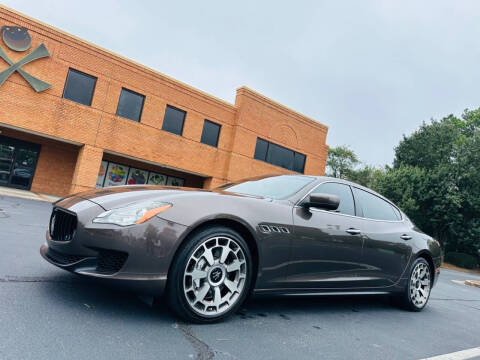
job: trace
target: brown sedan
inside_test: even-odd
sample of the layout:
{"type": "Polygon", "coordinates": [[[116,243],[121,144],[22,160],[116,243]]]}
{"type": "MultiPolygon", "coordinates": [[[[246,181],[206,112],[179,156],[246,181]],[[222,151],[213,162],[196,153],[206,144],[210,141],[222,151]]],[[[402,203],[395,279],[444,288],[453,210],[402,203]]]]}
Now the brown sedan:
{"type": "Polygon", "coordinates": [[[441,252],[438,242],[422,232],[392,203],[375,192],[353,183],[333,178],[298,175],[282,175],[254,178],[222,186],[213,190],[150,186],[126,186],[81,193],[61,200],[54,204],[46,244],[41,247],[41,255],[52,264],[81,275],[105,279],[153,295],[165,294],[172,309],[184,319],[199,322],[212,322],[228,316],[238,308],[249,294],[283,294],[294,295],[317,294],[339,295],[346,294],[391,294],[408,310],[419,311],[426,305],[432,288],[439,275],[441,252]]]}

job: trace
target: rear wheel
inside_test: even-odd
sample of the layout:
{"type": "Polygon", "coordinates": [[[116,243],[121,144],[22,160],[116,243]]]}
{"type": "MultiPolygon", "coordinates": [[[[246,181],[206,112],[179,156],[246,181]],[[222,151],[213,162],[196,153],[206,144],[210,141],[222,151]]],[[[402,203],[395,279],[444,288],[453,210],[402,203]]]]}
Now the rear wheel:
{"type": "Polygon", "coordinates": [[[431,282],[432,276],[430,267],[427,261],[423,258],[417,258],[413,263],[410,268],[409,278],[407,286],[405,288],[404,292],[400,298],[401,305],[406,309],[412,311],[421,311],[426,305],[429,299],[431,287],[431,282]]]}
{"type": "Polygon", "coordinates": [[[223,319],[236,311],[246,298],[250,286],[252,274],[252,260],[247,244],[241,236],[233,230],[222,226],[213,226],[196,233],[182,246],[175,258],[169,274],[167,293],[167,298],[170,306],[178,315],[187,320],[202,323],[214,322],[223,319]]]}

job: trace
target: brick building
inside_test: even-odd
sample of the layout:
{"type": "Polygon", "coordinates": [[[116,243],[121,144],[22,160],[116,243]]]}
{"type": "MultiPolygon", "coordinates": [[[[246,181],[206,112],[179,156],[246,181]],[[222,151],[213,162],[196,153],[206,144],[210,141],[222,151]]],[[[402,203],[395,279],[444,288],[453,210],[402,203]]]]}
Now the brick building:
{"type": "Polygon", "coordinates": [[[147,183],[179,185],[210,188],[226,182],[250,176],[275,173],[323,174],[328,150],[326,143],[327,127],[245,87],[237,89],[235,104],[231,104],[120,56],[0,5],[1,48],[0,73],[0,132],[0,186],[10,186],[50,194],[61,195],[104,186],[128,183],[147,183]],[[13,65],[28,56],[35,58],[14,71],[13,65]],[[49,53],[41,55],[42,43],[49,53]]]}

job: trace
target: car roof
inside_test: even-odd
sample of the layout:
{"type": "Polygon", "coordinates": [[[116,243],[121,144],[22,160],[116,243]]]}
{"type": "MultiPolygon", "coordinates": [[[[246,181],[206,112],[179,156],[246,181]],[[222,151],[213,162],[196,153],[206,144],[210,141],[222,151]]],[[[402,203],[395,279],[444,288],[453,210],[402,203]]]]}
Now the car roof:
{"type": "Polygon", "coordinates": [[[332,177],[326,176],[311,175],[301,174],[286,174],[283,176],[301,176],[313,178],[317,179],[314,188],[321,183],[326,182],[332,182],[341,183],[346,185],[350,185],[373,194],[379,197],[393,205],[400,210],[397,205],[387,198],[380,194],[370,188],[366,187],[354,182],[339,178],[332,177]]]}

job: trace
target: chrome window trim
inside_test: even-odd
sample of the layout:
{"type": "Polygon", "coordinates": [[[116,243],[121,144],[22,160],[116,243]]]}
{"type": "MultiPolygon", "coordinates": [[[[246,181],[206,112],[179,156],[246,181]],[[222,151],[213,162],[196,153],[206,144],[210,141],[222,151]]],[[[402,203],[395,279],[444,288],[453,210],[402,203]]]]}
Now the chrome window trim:
{"type": "MultiPolygon", "coordinates": [[[[379,222],[398,223],[404,222],[405,218],[399,208],[388,200],[380,197],[370,191],[365,190],[358,187],[354,185],[344,183],[330,180],[325,180],[327,181],[323,181],[315,186],[306,194],[294,205],[294,208],[299,208],[303,207],[299,205],[302,201],[320,186],[326,183],[332,183],[344,185],[368,192],[372,195],[377,197],[384,201],[385,201],[399,211],[401,218],[400,220],[383,220],[370,218],[354,215],[345,214],[341,213],[333,212],[316,208],[310,208],[311,211],[329,213],[327,214],[332,214],[355,218],[362,219],[379,222]]],[[[355,205],[355,196],[352,190],[352,195],[355,205]]]]}

